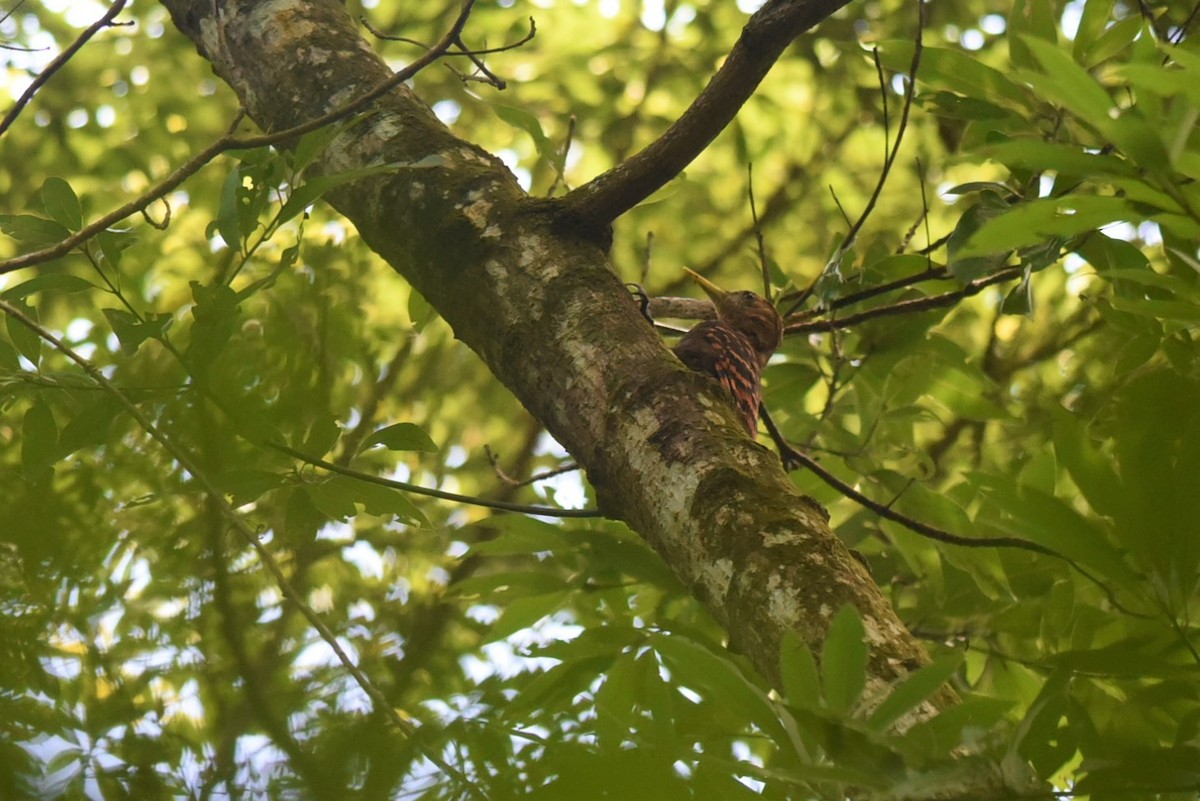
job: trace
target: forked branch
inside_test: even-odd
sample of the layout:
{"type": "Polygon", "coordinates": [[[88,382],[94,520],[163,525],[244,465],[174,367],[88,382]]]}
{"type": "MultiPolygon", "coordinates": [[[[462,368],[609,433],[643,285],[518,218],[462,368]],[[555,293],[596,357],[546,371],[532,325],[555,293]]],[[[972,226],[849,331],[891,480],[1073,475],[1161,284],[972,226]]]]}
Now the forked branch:
{"type": "Polygon", "coordinates": [[[661,137],[626,161],[566,195],[562,201],[572,218],[593,229],[601,229],[641,202],[682,172],[728,124],[757,88],[773,64],[794,39],[847,4],[850,0],[771,0],[752,16],[725,62],[687,110],[661,137]]]}

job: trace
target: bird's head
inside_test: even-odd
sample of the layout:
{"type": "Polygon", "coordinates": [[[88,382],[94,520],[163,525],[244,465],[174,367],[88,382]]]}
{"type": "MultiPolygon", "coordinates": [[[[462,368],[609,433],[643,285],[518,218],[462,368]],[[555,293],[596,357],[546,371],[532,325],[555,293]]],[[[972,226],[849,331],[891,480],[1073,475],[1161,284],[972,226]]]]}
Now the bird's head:
{"type": "Polygon", "coordinates": [[[704,277],[685,267],[684,271],[708,296],[715,306],[718,319],[747,337],[764,362],[781,345],[783,329],[781,317],[769,300],[752,291],[724,291],[704,277]]]}

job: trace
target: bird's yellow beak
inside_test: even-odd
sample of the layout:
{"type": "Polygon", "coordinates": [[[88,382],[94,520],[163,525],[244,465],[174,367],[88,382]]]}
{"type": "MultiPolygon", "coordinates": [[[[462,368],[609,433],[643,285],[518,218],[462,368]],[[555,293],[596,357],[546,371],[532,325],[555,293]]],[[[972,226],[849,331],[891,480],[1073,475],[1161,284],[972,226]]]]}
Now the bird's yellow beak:
{"type": "Polygon", "coordinates": [[[728,293],[717,286],[703,276],[684,266],[683,271],[703,290],[715,304],[719,306],[728,293]]]}

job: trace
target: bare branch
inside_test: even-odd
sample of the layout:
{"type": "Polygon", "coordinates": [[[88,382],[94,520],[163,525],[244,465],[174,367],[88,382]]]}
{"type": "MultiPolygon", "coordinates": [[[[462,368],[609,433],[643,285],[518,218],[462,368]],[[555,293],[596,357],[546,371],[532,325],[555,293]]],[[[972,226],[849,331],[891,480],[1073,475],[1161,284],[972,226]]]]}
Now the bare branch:
{"type": "Polygon", "coordinates": [[[100,30],[113,24],[113,20],[126,4],[128,0],[115,0],[104,15],[83,32],[57,57],[38,75],[17,100],[0,122],[0,137],[4,134],[31,100],[38,90],[50,80],[56,72],[60,69],[100,30]]]}
{"type": "Polygon", "coordinates": [[[362,481],[411,493],[491,509],[556,518],[596,518],[604,516],[598,509],[562,509],[551,507],[526,505],[474,496],[464,495],[385,478],[338,465],[309,455],[278,442],[268,441],[261,444],[307,464],[335,473],[362,481]]]}
{"type": "Polygon", "coordinates": [[[776,60],[795,38],[847,4],[850,0],[772,0],[752,16],[725,62],[685,113],[656,141],[621,164],[568,194],[562,201],[571,217],[593,230],[599,230],[642,201],[679,174],[722,131],[752,94],[776,60]]]}
{"type": "Polygon", "coordinates": [[[474,4],[474,0],[464,0],[460,13],[451,29],[431,48],[407,66],[359,97],[315,119],[277,132],[255,136],[235,137],[233,133],[244,117],[244,110],[239,113],[224,135],[173,172],[168,177],[136,199],[103,216],[55,245],[18,256],[0,263],[0,275],[61,257],[89,239],[129,216],[142,210],[171,191],[221,153],[237,149],[248,149],[277,144],[318,129],[354,113],[410,78],[441,56],[457,40],[474,4]]]}
{"type": "MultiPolygon", "coordinates": [[[[536,35],[536,24],[534,18],[530,16],[530,32],[515,42],[494,48],[471,49],[466,46],[459,35],[452,44],[459,49],[445,52],[444,56],[466,56],[475,65],[478,75],[466,75],[448,66],[462,81],[477,81],[489,84],[500,90],[507,88],[507,82],[490,71],[478,56],[502,52],[519,48],[533,39],[536,35]]],[[[428,48],[429,47],[416,40],[410,38],[385,34],[374,27],[364,15],[359,19],[368,31],[380,39],[388,41],[396,41],[428,48]]]]}
{"type": "Polygon", "coordinates": [[[989,286],[1020,277],[1023,273],[1025,267],[1019,265],[1001,270],[989,276],[972,281],[961,289],[933,296],[902,301],[891,305],[874,308],[845,318],[810,322],[794,323],[785,327],[785,336],[803,335],[853,327],[868,320],[882,317],[912,313],[950,306],[963,299],[977,294],[989,286]]]}

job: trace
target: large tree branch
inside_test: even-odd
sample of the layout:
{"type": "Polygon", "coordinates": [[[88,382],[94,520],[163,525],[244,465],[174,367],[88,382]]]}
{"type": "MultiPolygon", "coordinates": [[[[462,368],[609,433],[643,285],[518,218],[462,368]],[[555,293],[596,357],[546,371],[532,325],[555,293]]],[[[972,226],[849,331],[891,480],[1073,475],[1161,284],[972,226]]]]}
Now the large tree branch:
{"type": "Polygon", "coordinates": [[[725,62],[688,109],[661,137],[626,161],[568,194],[563,200],[575,219],[593,230],[604,227],[648,197],[684,170],[730,122],[756,89],[771,67],[793,40],[847,4],[851,0],[769,0],[748,22],[725,62]]]}
{"type": "MultiPolygon", "coordinates": [[[[624,520],[654,547],[729,631],[733,646],[746,654],[766,677],[777,682],[780,639],[790,629],[818,647],[836,610],[849,602],[863,617],[872,652],[869,692],[877,701],[887,685],[926,658],[863,569],[830,530],[823,509],[798,493],[772,453],[747,438],[713,381],[685,369],[656,337],[594,241],[564,226],[544,202],[531,202],[497,158],[454,136],[409,89],[400,85],[372,104],[364,121],[341,132],[316,166],[329,174],[381,163],[411,163],[434,156],[442,166],[366,177],[330,195],[330,203],[355,224],[365,241],[423,294],[464,341],[585,468],[606,513],[624,520]]],[[[388,69],[359,36],[336,0],[222,2],[218,18],[210,0],[164,0],[179,28],[194,40],[262,128],[274,131],[312,119],[388,78],[388,69]]],[[[777,12],[817,4],[774,3],[777,12]]]]}

